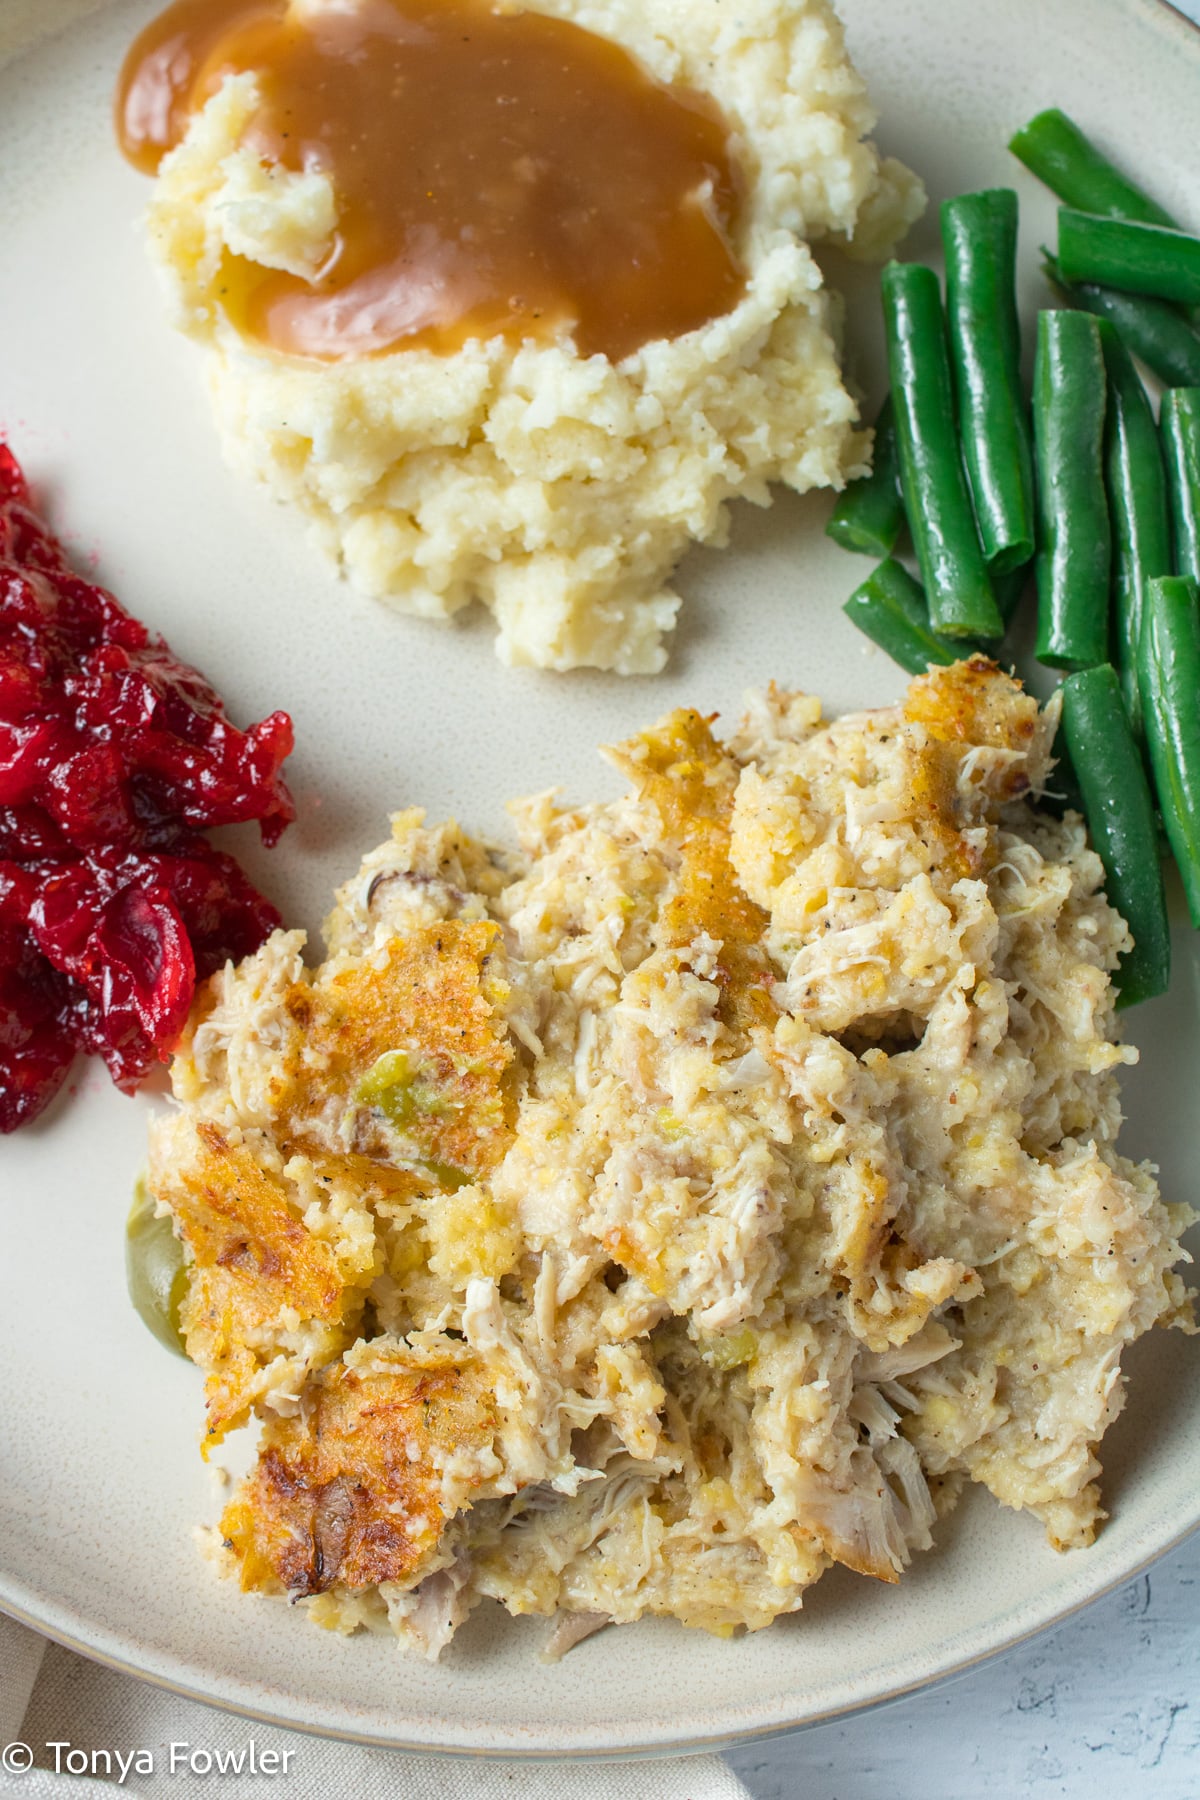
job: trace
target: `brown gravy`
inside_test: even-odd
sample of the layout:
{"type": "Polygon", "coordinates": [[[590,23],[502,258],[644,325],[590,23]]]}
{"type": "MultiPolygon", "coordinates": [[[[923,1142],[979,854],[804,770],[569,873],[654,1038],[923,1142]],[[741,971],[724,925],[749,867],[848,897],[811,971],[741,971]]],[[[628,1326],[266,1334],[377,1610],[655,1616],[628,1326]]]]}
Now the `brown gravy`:
{"type": "Polygon", "coordinates": [[[227,72],[255,70],[262,104],[244,140],[268,162],[331,174],[340,212],[331,261],[312,282],[229,255],[222,273],[223,304],[239,331],[282,352],[327,360],[416,345],[451,353],[470,337],[550,341],[570,335],[581,354],[602,352],[615,361],[651,340],[678,336],[733,308],[744,291],[744,275],[734,251],[742,196],[723,121],[706,95],[656,82],[624,49],[569,22],[532,12],[496,11],[486,0],[302,0],[177,0],[134,42],[123,68],[115,107],[120,146],[136,167],[152,173],[227,72]]]}

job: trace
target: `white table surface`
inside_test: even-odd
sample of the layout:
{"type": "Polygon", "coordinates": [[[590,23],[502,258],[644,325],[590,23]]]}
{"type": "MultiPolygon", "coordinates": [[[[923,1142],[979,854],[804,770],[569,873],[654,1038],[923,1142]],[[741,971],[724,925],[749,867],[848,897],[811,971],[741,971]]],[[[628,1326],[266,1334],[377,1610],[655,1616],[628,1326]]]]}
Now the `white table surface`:
{"type": "Polygon", "coordinates": [[[1135,1581],[1031,1642],[954,1681],[864,1715],[730,1752],[727,1759],[756,1800],[968,1800],[979,1794],[1024,1800],[1196,1800],[1200,1793],[1200,1533],[1135,1581]]]}
{"type": "MultiPolygon", "coordinates": [[[[1048,1633],[955,1681],[859,1717],[735,1750],[726,1758],[757,1800],[962,1800],[981,1794],[1034,1800],[1197,1800],[1200,1795],[1200,1538],[1198,1534],[1139,1578],[1048,1633]]],[[[1200,0],[1176,0],[1177,9],[1200,23],[1200,0]]]]}

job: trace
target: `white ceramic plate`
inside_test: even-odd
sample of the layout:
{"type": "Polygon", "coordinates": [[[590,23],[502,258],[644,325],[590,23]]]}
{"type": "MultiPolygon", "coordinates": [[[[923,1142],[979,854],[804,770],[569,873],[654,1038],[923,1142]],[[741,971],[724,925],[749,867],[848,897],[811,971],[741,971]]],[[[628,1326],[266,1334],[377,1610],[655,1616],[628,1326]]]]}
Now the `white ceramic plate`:
{"type": "MultiPolygon", "coordinates": [[[[121,1099],[98,1067],[80,1067],[71,1090],[38,1125],[0,1143],[0,1605],[66,1642],[189,1694],[293,1726],[388,1744],[512,1754],[596,1754],[692,1747],[816,1720],[905,1691],[1012,1644],[1123,1579],[1200,1521],[1200,1344],[1162,1333],[1134,1355],[1131,1405],[1107,1441],[1105,1487],[1113,1518],[1093,1550],[1056,1557],[1037,1525],[974,1493],[896,1590],[838,1571],[818,1584],[802,1614],[736,1643],[656,1622],[601,1634],[549,1668],[535,1660],[544,1625],[481,1609],[439,1667],[405,1660],[389,1640],[321,1634],[285,1606],[242,1599],[208,1572],[190,1534],[217,1504],[195,1450],[202,1408],[198,1372],[160,1351],[126,1304],[121,1229],[143,1150],[146,1103],[121,1099]]],[[[684,616],[668,674],[653,681],[504,672],[482,619],[452,630],[402,621],[338,589],[286,517],[222,468],[193,351],[166,328],[136,227],[147,188],[116,156],[109,125],[110,91],[123,49],[155,0],[0,0],[0,51],[59,26],[0,72],[0,419],[58,525],[126,603],[208,673],[243,722],[285,704],[296,718],[298,823],[269,857],[242,831],[236,847],[289,919],[316,927],[334,885],[385,832],[387,811],[412,801],[494,831],[504,798],[559,782],[586,798],[612,786],[593,751],[683,700],[733,713],[745,688],[772,678],[818,690],[833,709],[894,699],[900,677],[845,624],[837,605],[865,568],[822,538],[827,498],[781,500],[770,514],[742,511],[729,552],[694,554],[683,572],[684,616]]],[[[1009,133],[1041,106],[1059,103],[1092,129],[1170,206],[1195,222],[1200,35],[1153,0],[843,0],[852,47],[880,109],[880,140],[924,174],[933,196],[1009,181],[1023,196],[1024,306],[1038,304],[1036,246],[1052,232],[1051,202],[1004,151],[1009,133]]],[[[1200,964],[1181,930],[1174,992],[1130,1021],[1144,1061],[1128,1082],[1128,1151],[1158,1159],[1169,1195],[1194,1194],[1200,1130],[1194,1087],[1200,964]]],[[[868,383],[877,328],[870,281],[850,304],[850,341],[868,383]]],[[[936,254],[936,212],[910,241],[912,256],[936,254]]]]}

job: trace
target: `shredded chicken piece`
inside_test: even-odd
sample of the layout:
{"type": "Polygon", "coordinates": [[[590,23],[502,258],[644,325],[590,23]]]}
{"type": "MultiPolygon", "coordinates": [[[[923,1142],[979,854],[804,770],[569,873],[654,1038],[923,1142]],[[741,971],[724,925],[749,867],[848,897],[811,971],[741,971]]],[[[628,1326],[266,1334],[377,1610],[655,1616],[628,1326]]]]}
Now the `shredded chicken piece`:
{"type": "Polygon", "coordinates": [[[1189,1297],[1173,1267],[1190,1213],[1120,1154],[1114,974],[1129,943],[1079,819],[1039,815],[1056,719],[983,658],[915,681],[903,707],[825,721],[813,699],[769,691],[728,743],[688,709],[611,753],[634,789],[625,799],[569,810],[545,794],[515,807],[520,851],[501,853],[410,810],[337,897],[324,964],[305,968],[300,934],[283,934],[208,984],[172,1072],[182,1110],[156,1127],[151,1184],[188,1248],[187,1347],[207,1373],[211,1437],[257,1417],[261,1451],[222,1519],[225,1561],[246,1588],[298,1598],[321,1625],[389,1627],[415,1653],[435,1658],[481,1598],[554,1619],[549,1656],[605,1625],[659,1612],[722,1634],[791,1612],[831,1562],[896,1582],[966,1476],[1038,1518],[1058,1546],[1087,1543],[1102,1515],[1097,1446],[1123,1400],[1122,1351],[1154,1323],[1190,1324],[1189,1297]]]}

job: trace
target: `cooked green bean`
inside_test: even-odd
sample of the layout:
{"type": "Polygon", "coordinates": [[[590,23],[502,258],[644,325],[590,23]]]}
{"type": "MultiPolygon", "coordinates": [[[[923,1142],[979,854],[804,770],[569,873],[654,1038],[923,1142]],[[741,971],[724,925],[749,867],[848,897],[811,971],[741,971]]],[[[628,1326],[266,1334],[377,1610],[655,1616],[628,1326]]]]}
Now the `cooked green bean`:
{"type": "Polygon", "coordinates": [[[1200,238],[1162,226],[1098,216],[1063,208],[1059,212],[1057,262],[1067,281],[1093,283],[1189,305],[1200,303],[1200,238]]]}
{"type": "Polygon", "coordinates": [[[1200,706],[1200,589],[1192,579],[1172,575],[1147,583],[1145,615],[1139,645],[1139,675],[1145,728],[1155,787],[1166,833],[1182,880],[1193,924],[1200,927],[1200,706]]]}
{"type": "Polygon", "coordinates": [[[1160,423],[1167,477],[1174,565],[1175,572],[1200,582],[1200,386],[1173,390],[1164,395],[1160,423]]]}
{"type": "MultiPolygon", "coordinates": [[[[1178,229],[1178,220],[1135,184],[1126,178],[1092,145],[1077,125],[1057,108],[1040,113],[1010,141],[1010,149],[1070,207],[1082,212],[1178,229]]],[[[1140,302],[1130,297],[1121,308],[1108,298],[1111,289],[1073,297],[1076,303],[1118,325],[1129,346],[1168,385],[1188,385],[1200,378],[1187,372],[1199,350],[1185,317],[1172,307],[1170,320],[1160,316],[1153,300],[1144,302],[1152,310],[1146,318],[1140,316],[1140,302]]]]}
{"type": "Polygon", "coordinates": [[[941,206],[941,229],[946,258],[946,307],[959,430],[981,542],[993,576],[1027,563],[1034,550],[1032,454],[1029,421],[1020,376],[1020,335],[1015,290],[1018,204],[1011,189],[996,189],[955,197],[941,206]]]}
{"type": "Polygon", "coordinates": [[[188,1288],[183,1246],[173,1232],[171,1218],[155,1216],[155,1203],[142,1179],[135,1186],[134,1200],[126,1223],[126,1274],[128,1295],[144,1324],[162,1344],[178,1354],[186,1355],[180,1324],[180,1309],[188,1288]]]}
{"type": "Polygon", "coordinates": [[[1059,109],[1049,109],[1038,114],[1010,140],[1009,149],[1062,200],[1081,211],[1172,227],[1176,220],[1133,183],[1127,180],[1091,143],[1075,123],[1059,109]]]}
{"type": "Polygon", "coordinates": [[[875,419],[873,464],[870,474],[849,483],[835,505],[825,528],[827,535],[847,550],[886,558],[894,548],[904,524],[904,507],[900,489],[893,405],[889,394],[875,419]]]}
{"type": "Polygon", "coordinates": [[[1151,578],[1171,574],[1171,553],[1166,482],[1159,436],[1148,398],[1128,351],[1114,327],[1106,322],[1099,325],[1109,385],[1105,432],[1105,472],[1113,545],[1113,612],[1115,657],[1128,716],[1137,740],[1144,735],[1137,670],[1137,648],[1144,608],[1145,583],[1151,578]]]}
{"type": "Polygon", "coordinates": [[[972,652],[973,645],[945,641],[931,628],[922,588],[899,562],[889,557],[852,594],[842,609],[856,626],[910,674],[922,674],[931,663],[947,666],[972,652]]]}
{"type": "Polygon", "coordinates": [[[1106,376],[1098,322],[1086,313],[1058,310],[1039,314],[1034,379],[1033,416],[1040,540],[1036,565],[1038,596],[1037,659],[1052,666],[1075,669],[1107,661],[1110,537],[1103,468],[1106,376]]]}
{"type": "Polygon", "coordinates": [[[1052,285],[1075,306],[1112,322],[1129,348],[1167,387],[1200,386],[1200,337],[1175,305],[1147,296],[1129,294],[1091,283],[1067,283],[1054,259],[1044,252],[1046,274],[1052,285]]]}
{"type": "Polygon", "coordinates": [[[1081,791],[1093,845],[1104,866],[1109,899],[1128,924],[1135,946],[1122,960],[1117,977],[1120,1007],[1133,1004],[1166,991],[1170,970],[1170,942],[1154,809],[1142,758],[1129,724],[1117,674],[1107,663],[1070,675],[1063,685],[1063,733],[1081,791]]]}
{"type": "Polygon", "coordinates": [[[952,637],[994,638],[1001,635],[1002,625],[979,541],[958,442],[944,319],[936,274],[924,265],[891,263],[882,272],[882,295],[905,510],[934,629],[952,637]]]}

